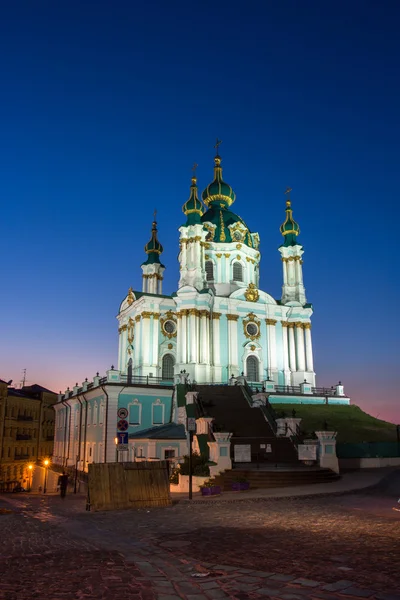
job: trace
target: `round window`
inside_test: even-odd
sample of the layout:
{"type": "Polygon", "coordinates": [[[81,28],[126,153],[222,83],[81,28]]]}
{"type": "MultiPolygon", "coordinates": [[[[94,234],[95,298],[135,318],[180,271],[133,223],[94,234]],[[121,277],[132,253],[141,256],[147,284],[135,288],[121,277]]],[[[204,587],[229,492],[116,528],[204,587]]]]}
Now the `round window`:
{"type": "Polygon", "coordinates": [[[242,235],[239,231],[235,231],[237,232],[234,232],[234,238],[237,242],[238,241],[242,239],[242,235]]]}
{"type": "Polygon", "coordinates": [[[246,325],[246,332],[251,336],[256,336],[258,333],[259,329],[257,324],[252,322],[251,322],[246,325]]]}
{"type": "Polygon", "coordinates": [[[176,329],[176,325],[174,321],[170,320],[167,320],[164,324],[164,329],[166,333],[171,334],[175,333],[176,329]]]}

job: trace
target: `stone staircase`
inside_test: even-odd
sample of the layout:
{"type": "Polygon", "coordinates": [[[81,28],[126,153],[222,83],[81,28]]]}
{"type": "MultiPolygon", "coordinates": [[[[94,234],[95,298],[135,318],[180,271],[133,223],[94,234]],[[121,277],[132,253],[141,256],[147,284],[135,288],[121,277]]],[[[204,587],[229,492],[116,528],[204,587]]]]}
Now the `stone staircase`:
{"type": "Polygon", "coordinates": [[[232,461],[235,456],[235,445],[251,445],[251,462],[260,464],[297,463],[297,452],[290,438],[277,438],[262,409],[251,407],[245,395],[244,389],[240,386],[196,385],[195,389],[199,394],[197,401],[197,407],[201,416],[214,418],[213,425],[214,431],[232,432],[231,445],[232,461]]]}
{"type": "Polygon", "coordinates": [[[235,469],[227,471],[213,478],[213,482],[221,487],[223,491],[232,491],[232,483],[240,479],[244,479],[250,483],[250,489],[259,489],[297,486],[333,482],[341,477],[329,469],[300,467],[293,466],[292,468],[288,468],[272,470],[252,469],[235,469]]]}

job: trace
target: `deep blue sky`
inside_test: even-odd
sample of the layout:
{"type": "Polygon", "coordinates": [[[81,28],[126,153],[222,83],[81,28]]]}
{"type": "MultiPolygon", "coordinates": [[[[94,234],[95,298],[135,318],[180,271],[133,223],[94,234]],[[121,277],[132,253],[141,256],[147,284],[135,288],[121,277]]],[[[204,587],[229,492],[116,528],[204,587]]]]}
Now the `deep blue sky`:
{"type": "Polygon", "coordinates": [[[371,413],[400,421],[397,373],[399,362],[399,287],[397,213],[400,120],[399,39],[400,4],[396,1],[255,1],[183,2],[85,1],[43,2],[4,2],[0,13],[0,198],[1,208],[0,259],[0,378],[19,380],[22,368],[28,368],[28,380],[59,389],[103,371],[117,360],[117,309],[129,286],[140,290],[143,246],[148,241],[154,207],[158,209],[159,235],[164,247],[165,293],[177,288],[178,227],[183,221],[181,207],[188,197],[192,163],[197,162],[200,189],[211,182],[215,137],[221,137],[224,177],[238,194],[233,208],[262,239],[261,287],[278,298],[282,287],[279,226],[284,217],[284,189],[290,184],[295,218],[299,221],[304,249],[304,274],[308,298],[314,304],[313,333],[318,385],[330,385],[341,379],[352,398],[371,413]]]}

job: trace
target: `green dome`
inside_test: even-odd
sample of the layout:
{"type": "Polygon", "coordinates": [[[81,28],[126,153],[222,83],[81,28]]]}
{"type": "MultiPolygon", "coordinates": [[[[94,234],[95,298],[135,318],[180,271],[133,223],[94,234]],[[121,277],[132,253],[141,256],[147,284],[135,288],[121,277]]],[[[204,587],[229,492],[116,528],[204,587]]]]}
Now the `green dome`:
{"type": "Polygon", "coordinates": [[[202,223],[210,223],[217,226],[209,230],[210,232],[206,239],[213,242],[221,242],[225,243],[236,242],[244,244],[250,247],[254,247],[250,232],[247,226],[239,216],[227,209],[222,208],[218,205],[212,204],[209,209],[205,212],[201,218],[202,223]],[[235,227],[232,233],[228,226],[235,225],[235,224],[242,225],[242,227],[235,227]]]}
{"type": "Polygon", "coordinates": [[[187,218],[186,226],[201,223],[201,217],[203,213],[203,207],[198,197],[197,192],[197,181],[196,177],[192,177],[192,182],[190,196],[186,203],[183,205],[182,209],[187,218]]]}
{"type": "Polygon", "coordinates": [[[144,247],[145,251],[148,256],[147,260],[143,264],[147,264],[160,263],[159,255],[163,252],[163,247],[158,240],[157,235],[157,223],[154,219],[152,226],[152,236],[149,242],[144,247]]]}
{"type": "Polygon", "coordinates": [[[286,206],[286,218],[283,224],[281,225],[280,230],[285,239],[283,246],[293,246],[297,244],[297,239],[296,239],[300,232],[300,228],[297,222],[293,219],[291,205],[291,201],[287,199],[286,206]]]}
{"type": "Polygon", "coordinates": [[[222,176],[221,158],[218,154],[214,160],[215,165],[214,168],[214,180],[205,189],[202,194],[202,198],[207,207],[216,206],[219,208],[225,208],[231,206],[235,200],[236,196],[231,186],[223,181],[222,176]]]}

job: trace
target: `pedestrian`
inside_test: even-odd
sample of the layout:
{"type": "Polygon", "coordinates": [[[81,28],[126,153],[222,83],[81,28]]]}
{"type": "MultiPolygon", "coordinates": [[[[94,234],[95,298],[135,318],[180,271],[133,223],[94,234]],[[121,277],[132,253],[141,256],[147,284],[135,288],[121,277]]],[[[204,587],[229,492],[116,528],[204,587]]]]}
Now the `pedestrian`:
{"type": "Polygon", "coordinates": [[[58,484],[60,488],[60,494],[61,498],[65,498],[67,489],[68,481],[68,475],[67,475],[64,470],[62,476],[61,474],[58,480],[58,484]]]}

